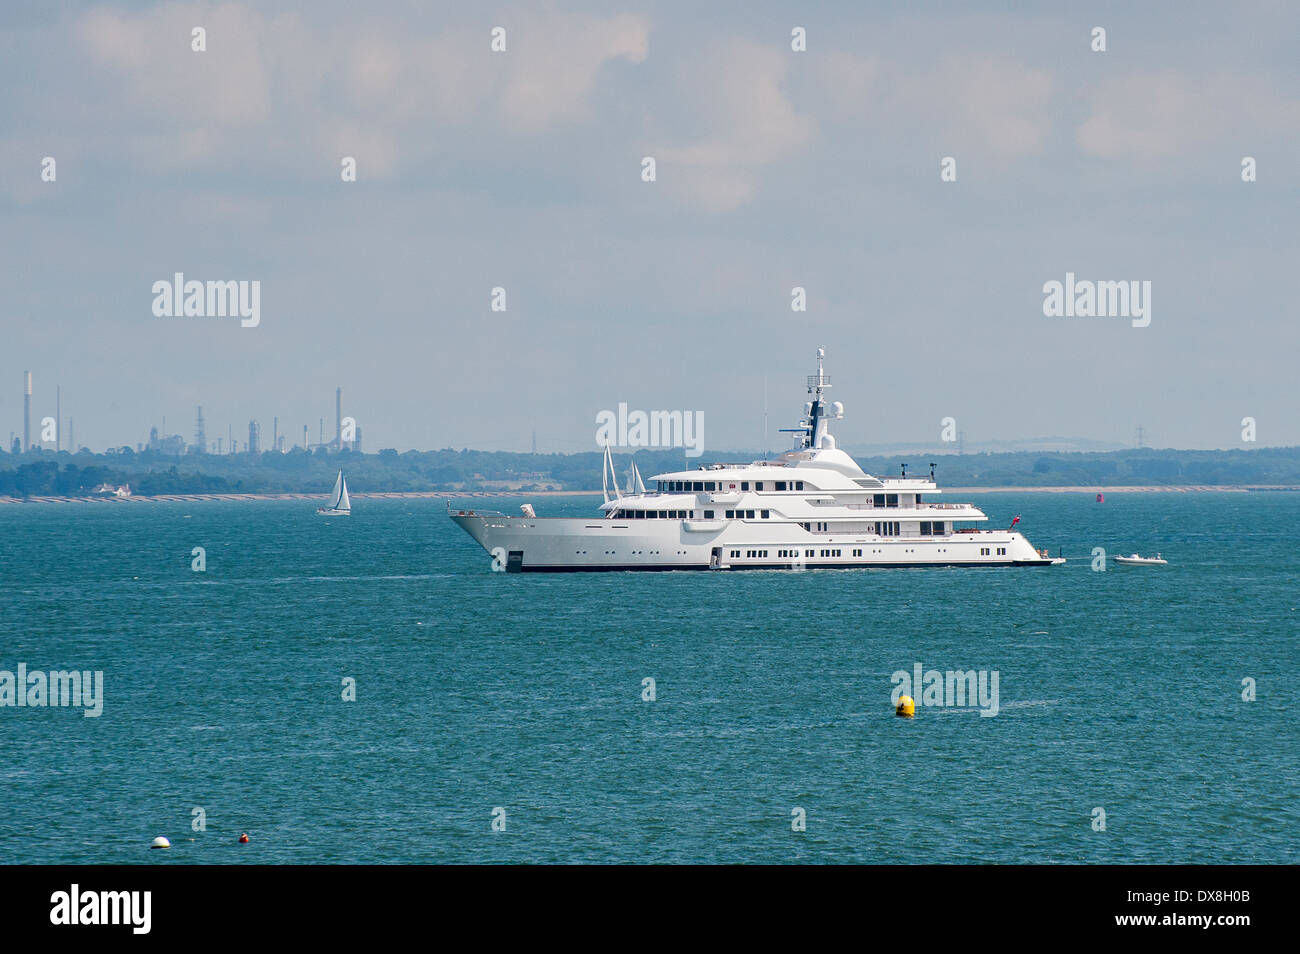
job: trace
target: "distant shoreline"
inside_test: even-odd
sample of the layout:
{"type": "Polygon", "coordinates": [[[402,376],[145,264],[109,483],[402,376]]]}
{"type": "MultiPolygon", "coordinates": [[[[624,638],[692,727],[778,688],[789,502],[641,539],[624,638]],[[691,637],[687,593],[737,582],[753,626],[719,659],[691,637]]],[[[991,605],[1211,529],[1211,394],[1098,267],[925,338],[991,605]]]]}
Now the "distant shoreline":
{"type": "MultiPolygon", "coordinates": [[[[992,493],[1067,493],[1090,494],[1156,493],[1240,493],[1281,491],[1300,492],[1300,485],[1252,485],[1230,486],[1200,485],[1119,485],[1115,486],[1007,486],[942,488],[944,495],[974,495],[992,493]]],[[[119,497],[103,495],[10,497],[0,495],[0,504],[55,503],[100,503],[123,504],[159,502],[266,501],[292,500],[315,501],[328,499],[329,494],[283,493],[227,493],[223,494],[183,494],[119,497]]],[[[588,490],[550,491],[435,491],[350,493],[351,499],[449,499],[534,498],[600,496],[600,491],[588,490]]]]}

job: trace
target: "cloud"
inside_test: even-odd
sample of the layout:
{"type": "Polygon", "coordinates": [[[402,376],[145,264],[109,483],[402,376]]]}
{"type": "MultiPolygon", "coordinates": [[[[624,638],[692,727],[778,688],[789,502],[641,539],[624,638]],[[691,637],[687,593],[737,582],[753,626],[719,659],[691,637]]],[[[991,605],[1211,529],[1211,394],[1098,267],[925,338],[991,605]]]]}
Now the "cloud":
{"type": "Polygon", "coordinates": [[[507,17],[509,42],[505,53],[497,55],[506,73],[499,105],[502,117],[520,131],[533,131],[561,122],[572,122],[589,118],[588,101],[600,69],[611,60],[624,59],[632,63],[643,63],[649,52],[649,25],[642,17],[627,14],[606,18],[587,15],[549,15],[542,17],[532,14],[507,17]]]}
{"type": "Polygon", "coordinates": [[[707,131],[685,144],[664,146],[656,150],[659,178],[676,194],[711,211],[729,211],[745,203],[755,194],[763,167],[792,155],[810,142],[816,129],[813,119],[798,112],[783,88],[790,53],[744,40],[730,40],[717,53],[685,67],[679,78],[689,106],[707,131]]]}
{"type": "Polygon", "coordinates": [[[1261,137],[1285,132],[1293,135],[1300,124],[1300,100],[1280,96],[1274,85],[1261,77],[1219,73],[1200,77],[1175,71],[1119,76],[1102,85],[1091,97],[1089,115],[1076,132],[1079,145],[1089,155],[1112,160],[1131,159],[1152,164],[1217,140],[1239,140],[1243,154],[1249,154],[1261,137]]]}
{"type": "Polygon", "coordinates": [[[835,51],[817,65],[818,94],[826,100],[829,114],[842,122],[862,127],[925,130],[960,154],[973,151],[1005,162],[1040,152],[1051,130],[1055,83],[1051,74],[1020,62],[979,55],[950,55],[929,66],[878,56],[862,56],[835,51]]]}
{"type": "Polygon", "coordinates": [[[115,122],[142,128],[137,157],[162,167],[231,161],[231,133],[257,134],[257,153],[238,156],[241,163],[299,161],[304,148],[340,155],[355,153],[367,174],[387,175],[404,163],[429,157],[441,147],[447,124],[485,126],[488,133],[529,136],[590,118],[589,102],[604,66],[615,59],[643,62],[649,51],[649,24],[633,15],[536,14],[525,9],[500,15],[509,37],[506,52],[493,53],[488,28],[447,23],[431,34],[413,35],[399,22],[372,20],[360,26],[306,20],[296,15],[270,17],[240,3],[176,3],[135,14],[100,7],[82,16],[76,34],[111,104],[115,122]],[[191,50],[191,30],[199,25],[207,31],[207,52],[191,50]]]}

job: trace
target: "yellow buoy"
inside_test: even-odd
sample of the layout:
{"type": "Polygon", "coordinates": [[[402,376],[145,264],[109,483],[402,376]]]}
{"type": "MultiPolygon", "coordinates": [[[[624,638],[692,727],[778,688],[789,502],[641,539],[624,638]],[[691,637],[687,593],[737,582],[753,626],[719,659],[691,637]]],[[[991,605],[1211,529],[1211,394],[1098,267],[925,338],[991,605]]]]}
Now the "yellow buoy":
{"type": "Polygon", "coordinates": [[[913,698],[906,695],[900,697],[896,710],[896,716],[910,718],[914,717],[915,711],[915,704],[913,698]]]}

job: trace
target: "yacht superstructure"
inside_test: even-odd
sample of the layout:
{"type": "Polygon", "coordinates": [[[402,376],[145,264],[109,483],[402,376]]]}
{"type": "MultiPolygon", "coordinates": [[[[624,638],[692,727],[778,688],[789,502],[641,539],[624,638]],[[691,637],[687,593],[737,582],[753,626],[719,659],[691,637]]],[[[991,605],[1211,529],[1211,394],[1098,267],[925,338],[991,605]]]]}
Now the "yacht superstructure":
{"type": "Polygon", "coordinates": [[[843,418],[843,405],[826,400],[832,382],[823,369],[824,351],[818,350],[818,373],[808,376],[805,417],[792,432],[796,434],[795,448],[773,459],[741,464],[712,463],[691,470],[654,475],[648,487],[636,473],[630,494],[608,489],[614,463],[606,446],[602,516],[593,519],[536,517],[528,504],[522,517],[483,511],[451,511],[451,518],[492,555],[495,566],[512,572],[527,571],[801,569],[865,567],[971,566],[1047,566],[1055,562],[1015,530],[979,529],[988,516],[970,503],[937,503],[933,466],[928,477],[878,477],[865,473],[849,455],[836,447],[829,422],[843,418]]]}

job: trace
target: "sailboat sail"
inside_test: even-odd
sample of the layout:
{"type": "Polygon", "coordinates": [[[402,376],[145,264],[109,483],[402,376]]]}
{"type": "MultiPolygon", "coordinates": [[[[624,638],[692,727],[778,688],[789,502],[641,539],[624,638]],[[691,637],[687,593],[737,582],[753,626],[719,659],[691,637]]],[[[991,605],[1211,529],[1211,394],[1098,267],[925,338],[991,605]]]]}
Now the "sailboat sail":
{"type": "Polygon", "coordinates": [[[602,466],[602,477],[603,493],[606,503],[610,503],[609,485],[612,480],[615,499],[621,499],[622,494],[619,488],[609,445],[607,444],[604,451],[604,460],[602,466]]]}
{"type": "Polygon", "coordinates": [[[351,506],[346,483],[341,470],[337,476],[328,505],[317,509],[317,514],[324,515],[350,515],[351,506]]]}

